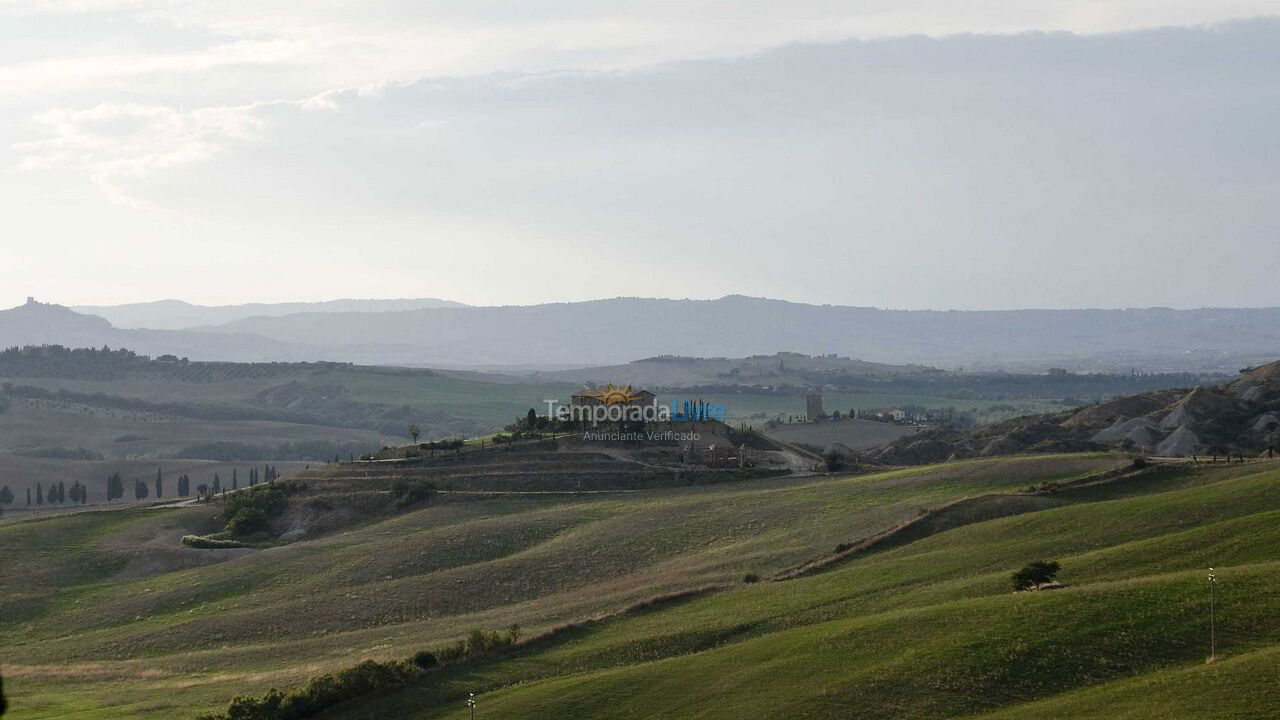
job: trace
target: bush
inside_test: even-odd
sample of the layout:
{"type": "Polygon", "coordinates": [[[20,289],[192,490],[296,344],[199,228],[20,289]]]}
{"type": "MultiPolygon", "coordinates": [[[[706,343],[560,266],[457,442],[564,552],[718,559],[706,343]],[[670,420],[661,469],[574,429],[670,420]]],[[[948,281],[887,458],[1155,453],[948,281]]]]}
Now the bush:
{"type": "Polygon", "coordinates": [[[205,716],[204,720],[300,720],[318,715],[338,705],[356,698],[403,684],[416,672],[415,666],[403,661],[380,662],[367,660],[351,668],[311,678],[301,689],[285,693],[273,688],[261,696],[238,696],[231,701],[226,712],[220,716],[205,716]]]}
{"type": "Polygon", "coordinates": [[[270,519],[282,514],[287,506],[288,496],[306,489],[306,485],[297,481],[261,484],[224,496],[225,531],[233,536],[244,537],[268,530],[270,519]]]}
{"type": "Polygon", "coordinates": [[[437,666],[439,661],[435,654],[427,650],[422,650],[414,654],[411,659],[412,663],[419,668],[424,669],[429,669],[437,666]]]}
{"type": "Polygon", "coordinates": [[[507,631],[485,631],[478,629],[473,629],[465,639],[457,641],[438,650],[436,655],[440,662],[445,663],[460,660],[468,657],[486,654],[509,648],[515,644],[521,636],[521,628],[517,625],[512,625],[507,631]]]}
{"type": "Polygon", "coordinates": [[[1055,561],[1038,560],[1028,564],[1012,575],[1012,582],[1015,590],[1020,591],[1028,590],[1053,581],[1060,569],[1059,563],[1055,561]]]}
{"type": "Polygon", "coordinates": [[[823,457],[826,468],[829,472],[836,472],[843,468],[844,464],[843,459],[838,451],[832,450],[828,450],[823,457]]]}
{"type": "Polygon", "coordinates": [[[234,536],[244,537],[259,532],[265,532],[268,528],[268,518],[264,509],[257,507],[243,507],[228,519],[223,530],[234,536]]]}
{"type": "Polygon", "coordinates": [[[749,584],[758,583],[760,580],[760,576],[754,572],[746,573],[743,578],[743,582],[749,584]]]}
{"type": "Polygon", "coordinates": [[[181,539],[181,544],[185,546],[200,549],[225,549],[246,547],[246,544],[233,540],[223,540],[194,535],[184,535],[181,539]]]}
{"type": "Polygon", "coordinates": [[[391,492],[396,499],[398,507],[406,507],[421,501],[429,500],[436,490],[436,485],[430,481],[418,479],[411,482],[398,478],[392,486],[391,492]]]}
{"type": "Polygon", "coordinates": [[[519,641],[522,633],[519,625],[514,624],[504,631],[472,630],[467,637],[436,651],[423,650],[414,654],[410,660],[380,661],[367,660],[353,667],[334,673],[313,677],[301,688],[286,693],[274,688],[260,696],[235,696],[224,713],[202,715],[197,720],[301,720],[319,715],[342,703],[404,684],[417,673],[451,661],[509,648],[519,641]]]}

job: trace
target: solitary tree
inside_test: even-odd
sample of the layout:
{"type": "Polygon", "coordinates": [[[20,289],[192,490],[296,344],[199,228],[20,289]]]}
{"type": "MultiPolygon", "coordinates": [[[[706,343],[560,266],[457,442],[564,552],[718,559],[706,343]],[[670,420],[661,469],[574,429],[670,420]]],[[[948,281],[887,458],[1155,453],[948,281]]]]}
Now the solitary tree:
{"type": "Polygon", "coordinates": [[[215,473],[212,483],[212,493],[216,495],[221,492],[221,483],[219,475],[215,473]]]}
{"type": "Polygon", "coordinates": [[[160,468],[158,468],[155,480],[155,494],[157,498],[161,498],[163,491],[163,483],[162,472],[160,468]]]}
{"type": "Polygon", "coordinates": [[[418,425],[411,423],[408,428],[409,433],[412,438],[414,443],[416,444],[420,435],[420,429],[418,425]]]}
{"type": "Polygon", "coordinates": [[[233,468],[232,483],[232,490],[238,489],[238,474],[237,469],[233,468]]]}
{"type": "Polygon", "coordinates": [[[536,429],[537,421],[537,414],[535,408],[530,408],[527,412],[526,419],[528,431],[532,431],[536,429]]]}
{"type": "Polygon", "coordinates": [[[8,505],[14,503],[14,495],[7,484],[0,488],[0,504],[8,505]]]}
{"type": "Polygon", "coordinates": [[[1053,581],[1060,569],[1059,562],[1051,560],[1038,560],[1028,564],[1012,575],[1012,580],[1015,590],[1021,591],[1035,588],[1053,581]]]}
{"type": "Polygon", "coordinates": [[[139,500],[147,498],[149,494],[149,486],[144,480],[139,479],[135,481],[135,499],[139,500]]]}
{"type": "Polygon", "coordinates": [[[197,499],[205,497],[208,493],[208,485],[204,484],[199,484],[196,489],[197,493],[197,499]]]}
{"type": "Polygon", "coordinates": [[[36,505],[44,505],[44,495],[41,483],[37,483],[36,494],[36,505]]]}

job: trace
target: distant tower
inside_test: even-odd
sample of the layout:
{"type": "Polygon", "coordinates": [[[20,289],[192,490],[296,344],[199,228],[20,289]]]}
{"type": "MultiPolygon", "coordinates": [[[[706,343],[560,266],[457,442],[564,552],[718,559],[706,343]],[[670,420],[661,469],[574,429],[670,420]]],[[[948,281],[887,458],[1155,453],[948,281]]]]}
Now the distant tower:
{"type": "Polygon", "coordinates": [[[824,417],[821,392],[817,390],[811,390],[806,395],[806,403],[808,419],[812,422],[816,421],[824,417]]]}
{"type": "Polygon", "coordinates": [[[32,296],[28,296],[27,299],[27,304],[30,305],[36,304],[36,299],[32,296]]]}

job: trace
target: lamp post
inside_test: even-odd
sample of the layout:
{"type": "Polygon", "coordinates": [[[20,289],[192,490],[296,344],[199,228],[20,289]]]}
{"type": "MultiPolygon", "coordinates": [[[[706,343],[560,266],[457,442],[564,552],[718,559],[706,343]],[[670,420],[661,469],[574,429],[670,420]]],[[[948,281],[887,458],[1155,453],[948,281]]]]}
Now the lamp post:
{"type": "Polygon", "coordinates": [[[470,716],[471,720],[474,720],[475,716],[476,701],[474,693],[469,693],[469,697],[467,703],[470,712],[470,716]]]}
{"type": "Polygon", "coordinates": [[[1216,585],[1217,579],[1212,566],[1209,570],[1208,578],[1211,590],[1210,609],[1211,651],[1210,662],[1213,662],[1216,658],[1215,608],[1216,585]]]}

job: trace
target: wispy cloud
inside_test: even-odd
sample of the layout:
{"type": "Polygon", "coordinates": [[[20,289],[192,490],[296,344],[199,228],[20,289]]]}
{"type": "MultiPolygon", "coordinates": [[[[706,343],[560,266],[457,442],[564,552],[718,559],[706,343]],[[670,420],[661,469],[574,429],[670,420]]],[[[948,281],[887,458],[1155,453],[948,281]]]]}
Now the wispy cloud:
{"type": "Polygon", "coordinates": [[[263,120],[254,114],[264,103],[235,107],[216,107],[185,111],[168,107],[133,104],[102,104],[86,109],[55,109],[40,113],[34,118],[50,135],[44,138],[15,144],[14,148],[22,157],[20,169],[31,170],[69,164],[82,167],[113,202],[134,205],[138,203],[127,187],[128,180],[148,177],[159,171],[212,158],[230,144],[255,142],[261,139],[263,120]]]}

